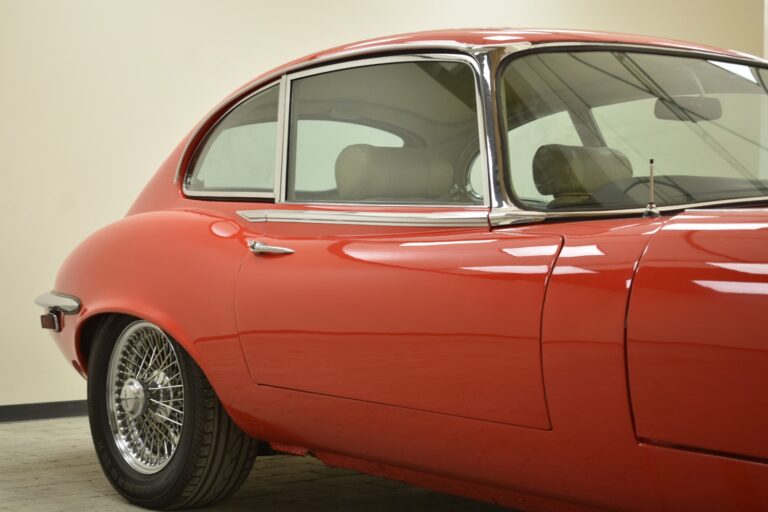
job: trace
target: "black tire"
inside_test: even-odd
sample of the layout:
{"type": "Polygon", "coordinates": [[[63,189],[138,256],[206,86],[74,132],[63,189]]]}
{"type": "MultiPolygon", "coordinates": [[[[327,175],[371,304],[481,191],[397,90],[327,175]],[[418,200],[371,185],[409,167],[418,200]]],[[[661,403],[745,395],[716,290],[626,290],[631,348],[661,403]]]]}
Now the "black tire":
{"type": "Polygon", "coordinates": [[[133,468],[119,448],[110,423],[107,399],[110,359],[118,339],[137,319],[124,316],[113,316],[102,322],[95,331],[89,361],[88,384],[88,408],[91,432],[98,458],[104,472],[113,487],[130,502],[150,509],[176,509],[206,506],[222,500],[233,493],[241,486],[251,469],[257,454],[258,443],[239,429],[227,414],[201,370],[188,354],[166,334],[176,353],[183,385],[183,419],[175,449],[163,467],[153,474],[145,474],[133,468]]]}

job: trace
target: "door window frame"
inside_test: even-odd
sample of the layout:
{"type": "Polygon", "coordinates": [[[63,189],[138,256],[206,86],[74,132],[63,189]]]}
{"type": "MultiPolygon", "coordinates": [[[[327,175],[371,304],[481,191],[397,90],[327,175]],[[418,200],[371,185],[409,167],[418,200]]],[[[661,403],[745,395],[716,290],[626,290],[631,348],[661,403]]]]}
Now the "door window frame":
{"type": "Polygon", "coordinates": [[[219,125],[234,111],[250,100],[274,87],[278,87],[278,104],[276,132],[275,184],[278,180],[279,168],[281,161],[279,152],[281,145],[282,122],[281,110],[283,102],[282,91],[282,80],[273,80],[248,94],[239,100],[219,115],[215,123],[210,126],[192,153],[189,163],[182,179],[182,191],[185,196],[197,199],[216,198],[239,199],[271,199],[275,197],[274,186],[272,191],[198,190],[190,190],[187,186],[189,178],[194,171],[197,160],[203,156],[206,148],[213,142],[211,136],[219,125]]]}
{"type": "Polygon", "coordinates": [[[278,149],[278,154],[281,161],[279,181],[276,185],[275,203],[318,205],[330,207],[339,206],[343,207],[358,206],[365,208],[375,207],[432,208],[482,208],[485,212],[490,206],[490,176],[486,145],[488,138],[486,131],[481,90],[480,71],[477,61],[469,55],[449,53],[421,53],[405,55],[395,55],[383,57],[373,57],[345,62],[331,64],[309,69],[297,71],[283,76],[281,83],[280,111],[281,118],[277,121],[281,130],[281,145],[278,149]],[[380,65],[411,62],[457,62],[468,66],[472,72],[474,82],[475,102],[478,130],[478,146],[481,158],[484,163],[483,182],[483,205],[451,204],[425,204],[399,203],[375,204],[360,202],[326,202],[290,201],[286,200],[288,180],[288,159],[290,138],[291,92],[292,82],[299,79],[343,70],[380,65]]]}
{"type": "MultiPolygon", "coordinates": [[[[485,107],[483,99],[481,70],[478,62],[472,55],[457,53],[417,53],[413,54],[369,57],[343,62],[338,62],[284,74],[255,89],[239,99],[228,108],[216,116],[216,120],[209,126],[192,151],[181,180],[183,195],[196,199],[210,199],[225,198],[231,200],[256,201],[261,202],[268,201],[276,204],[318,206],[325,208],[342,207],[346,213],[353,209],[361,209],[366,211],[397,208],[408,211],[410,222],[419,210],[431,211],[444,209],[477,211],[477,216],[487,217],[491,202],[490,195],[491,174],[487,149],[489,138],[487,131],[485,107]],[[465,204],[428,204],[400,203],[374,204],[362,202],[330,202],[286,201],[290,124],[291,85],[294,80],[341,70],[387,64],[388,63],[429,62],[457,62],[470,67],[474,81],[475,106],[477,118],[479,158],[484,162],[483,183],[483,203],[475,205],[465,204]],[[277,121],[277,138],[274,189],[270,192],[214,191],[189,191],[186,186],[186,177],[192,171],[196,157],[209,141],[209,136],[222,120],[231,112],[253,97],[272,87],[279,87],[277,121]]],[[[385,222],[386,215],[378,215],[371,223],[385,222]]],[[[425,223],[434,220],[432,215],[425,217],[425,223]]],[[[311,217],[313,210],[306,210],[307,217],[311,217]]],[[[473,225],[477,225],[477,219],[472,220],[473,225]]]]}

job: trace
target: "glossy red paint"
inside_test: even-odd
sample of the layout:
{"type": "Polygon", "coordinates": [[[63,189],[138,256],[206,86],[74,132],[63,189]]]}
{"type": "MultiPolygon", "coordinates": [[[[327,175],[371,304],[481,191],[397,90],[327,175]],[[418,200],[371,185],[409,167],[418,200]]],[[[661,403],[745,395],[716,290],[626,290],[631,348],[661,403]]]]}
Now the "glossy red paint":
{"type": "MultiPolygon", "coordinates": [[[[200,365],[233,418],[247,433],[300,453],[313,453],[326,462],[528,510],[768,510],[768,446],[765,442],[768,355],[761,321],[765,310],[768,211],[703,212],[649,219],[636,217],[551,222],[503,228],[438,228],[343,225],[250,223],[235,213],[246,209],[357,210],[361,208],[186,199],[173,175],[187,162],[197,136],[190,135],[177,147],[139,197],[126,218],[92,235],[71,255],[59,273],[55,289],[78,297],[84,306],[77,315],[64,317],[64,330],[55,337],[65,356],[77,367],[88,369],[81,333],[101,313],[122,313],[151,320],[172,335],[200,365]],[[247,248],[251,237],[296,249],[290,257],[253,255],[247,248]],[[345,324],[331,323],[332,314],[344,310],[345,324]]],[[[422,49],[447,41],[484,45],[577,41],[660,45],[685,49],[711,50],[682,43],[630,36],[582,32],[478,30],[433,32],[362,42],[311,56],[259,77],[217,107],[201,126],[210,126],[218,114],[249,91],[292,67],[399,45],[422,49]]]]}
{"type": "MultiPolygon", "coordinates": [[[[645,243],[660,223],[630,219],[495,230],[494,237],[548,237],[555,233],[567,233],[563,251],[571,255],[567,260],[558,259],[548,290],[544,312],[545,340],[543,359],[548,399],[553,429],[548,431],[341,398],[260,386],[259,398],[252,403],[253,430],[264,436],[311,447],[313,451],[340,451],[345,455],[503,489],[514,489],[602,509],[631,508],[650,511],[659,507],[645,461],[633,433],[627,399],[623,358],[623,314],[628,294],[627,285],[645,243]],[[606,317],[615,311],[620,311],[615,323],[606,322],[606,317]],[[599,300],[594,309],[573,306],[599,300]],[[576,339],[568,332],[580,328],[586,332],[576,339]],[[458,449],[468,439],[472,450],[458,449]],[[570,250],[568,241],[572,231],[574,240],[570,250]],[[335,446],[344,438],[343,447],[335,446]],[[302,425],[314,425],[309,431],[302,425]]],[[[536,250],[530,256],[517,256],[537,262],[536,250]]]]}
{"type": "Polygon", "coordinates": [[[541,372],[539,333],[545,284],[560,246],[560,237],[493,233],[488,229],[420,228],[326,225],[318,237],[318,227],[310,224],[254,223],[260,229],[251,235],[267,244],[288,247],[297,252],[290,256],[255,256],[244,261],[235,303],[244,352],[254,380],[263,385],[440,413],[543,429],[549,429],[541,372]],[[334,320],[342,310],[349,319],[341,326],[334,320]]]}
{"type": "Polygon", "coordinates": [[[208,375],[220,375],[225,378],[214,379],[214,386],[221,395],[237,392],[250,382],[240,347],[232,302],[240,264],[245,256],[243,239],[238,224],[214,212],[172,211],[158,211],[128,217],[96,232],[83,242],[63,264],[56,281],[56,290],[69,290],[82,301],[83,307],[77,316],[64,316],[64,330],[57,338],[66,357],[87,370],[87,361],[81,349],[79,335],[85,322],[104,313],[118,313],[136,316],[160,325],[186,348],[208,375]]]}
{"type": "Polygon", "coordinates": [[[743,210],[729,211],[701,211],[678,215],[655,236],[641,262],[629,309],[627,341],[631,397],[638,436],[645,439],[768,462],[768,377],[768,351],[765,314],[768,310],[768,210],[743,210]]]}

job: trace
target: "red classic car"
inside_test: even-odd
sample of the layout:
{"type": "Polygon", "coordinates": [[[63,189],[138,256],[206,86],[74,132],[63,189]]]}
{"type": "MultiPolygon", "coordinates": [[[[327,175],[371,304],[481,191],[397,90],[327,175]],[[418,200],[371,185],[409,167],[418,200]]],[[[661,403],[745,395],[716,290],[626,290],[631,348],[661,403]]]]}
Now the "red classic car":
{"type": "Polygon", "coordinates": [[[202,506],[224,498],[241,485],[257,455],[257,439],[279,451],[315,456],[327,463],[527,510],[768,510],[768,74],[765,61],[741,53],[635,36],[569,31],[468,30],[432,32],[378,39],[318,53],[264,74],[219,104],[172,153],[123,219],[90,236],[63,264],[53,291],[40,297],[43,323],[77,371],[87,378],[90,422],[97,455],[111,484],[132,503],[154,508],[202,506]]]}

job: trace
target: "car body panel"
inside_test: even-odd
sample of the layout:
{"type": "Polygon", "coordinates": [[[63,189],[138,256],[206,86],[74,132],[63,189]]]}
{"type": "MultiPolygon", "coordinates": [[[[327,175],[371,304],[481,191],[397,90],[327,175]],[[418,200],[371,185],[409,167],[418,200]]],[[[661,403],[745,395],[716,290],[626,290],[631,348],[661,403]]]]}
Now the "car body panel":
{"type": "Polygon", "coordinates": [[[545,238],[566,232],[565,259],[558,259],[548,288],[544,311],[543,356],[547,400],[555,400],[558,407],[551,431],[534,429],[367,402],[260,385],[259,399],[252,403],[253,431],[267,438],[308,448],[313,453],[333,450],[345,456],[374,461],[502,489],[511,488],[599,509],[617,509],[632,503],[635,510],[653,510],[659,507],[658,497],[645,491],[653,485],[633,433],[627,398],[623,362],[623,320],[607,324],[602,320],[614,310],[625,311],[628,296],[627,279],[631,279],[645,244],[662,222],[637,219],[623,219],[572,224],[551,224],[493,230],[494,237],[545,238]],[[590,304],[592,295],[602,303],[577,323],[583,332],[575,342],[569,333],[575,327],[568,321],[584,313],[584,308],[573,308],[574,295],[590,304]],[[584,248],[596,239],[603,254],[597,257],[584,248]],[[583,270],[577,274],[571,269],[576,265],[583,270]],[[584,410],[585,402],[591,405],[587,414],[584,410]],[[597,335],[599,342],[589,342],[597,335]],[[554,480],[559,490],[552,490],[554,480]],[[461,448],[467,442],[471,449],[461,448]]]}
{"type": "MultiPolygon", "coordinates": [[[[765,283],[764,275],[744,271],[765,263],[765,236],[735,226],[768,223],[766,211],[666,213],[660,217],[615,212],[593,218],[510,217],[520,225],[495,227],[514,205],[491,203],[487,227],[373,225],[294,220],[249,222],[243,210],[408,213],[413,206],[300,205],[268,200],[218,200],[184,197],[181,179],[199,143],[224,112],[252,91],[286,74],[322,63],[424,50],[475,55],[492,50],[495,58],[545,44],[631,45],[748,60],[746,54],[654,38],[574,31],[520,30],[434,31],[367,41],[310,55],[257,77],[215,107],[167,158],[123,219],[92,235],[74,251],[59,272],[54,290],[77,298],[83,306],[77,313],[63,316],[63,329],[53,337],[80,374],[87,375],[87,333],[100,314],[127,314],[149,320],[171,334],[200,365],[237,426],[253,436],[302,454],[313,454],[330,463],[528,510],[768,510],[768,465],[760,433],[765,431],[765,338],[762,334],[763,294],[727,293],[691,283],[695,280],[765,283]],[[292,248],[292,255],[255,255],[248,249],[250,239],[292,248]],[[685,223],[730,225],[730,229],[682,231],[685,223]],[[735,321],[744,337],[730,340],[725,330],[735,321]],[[349,323],[334,325],[329,318],[343,308],[349,323]],[[703,346],[710,337],[727,340],[722,349],[703,346]],[[692,420],[708,417],[707,429],[691,428],[692,420]],[[735,424],[744,439],[722,435],[735,424]],[[693,356],[681,341],[705,349],[693,356]]],[[[489,173],[503,174],[498,142],[488,141],[489,173]]],[[[494,136],[494,109],[492,95],[482,110],[489,138],[494,136]]],[[[418,214],[446,212],[444,208],[418,207],[418,214]]]]}
{"type": "Polygon", "coordinates": [[[539,332],[545,285],[560,245],[560,237],[495,234],[487,228],[441,228],[265,222],[252,224],[260,230],[252,236],[265,244],[291,248],[295,255],[255,255],[244,262],[236,301],[239,327],[244,353],[255,381],[259,384],[473,418],[545,429],[549,428],[541,372],[539,332]],[[349,319],[342,327],[334,319],[343,310],[349,319]]]}
{"type": "Polygon", "coordinates": [[[651,242],[639,268],[628,316],[627,351],[631,399],[638,436],[647,440],[759,459],[768,460],[768,377],[768,347],[765,316],[768,311],[768,210],[693,211],[675,216],[651,242]]]}
{"type": "Polygon", "coordinates": [[[211,380],[219,394],[227,396],[226,386],[238,387],[250,382],[240,348],[232,303],[239,270],[247,249],[238,224],[213,212],[159,211],[127,217],[96,232],[83,242],[63,264],[56,282],[56,289],[68,289],[84,303],[81,310],[76,316],[64,316],[64,330],[56,337],[67,358],[77,364],[83,374],[87,371],[87,354],[83,353],[79,334],[85,322],[101,313],[119,313],[143,318],[160,326],[182,345],[198,363],[211,380]],[[225,379],[215,378],[217,374],[227,375],[225,379]]]}

